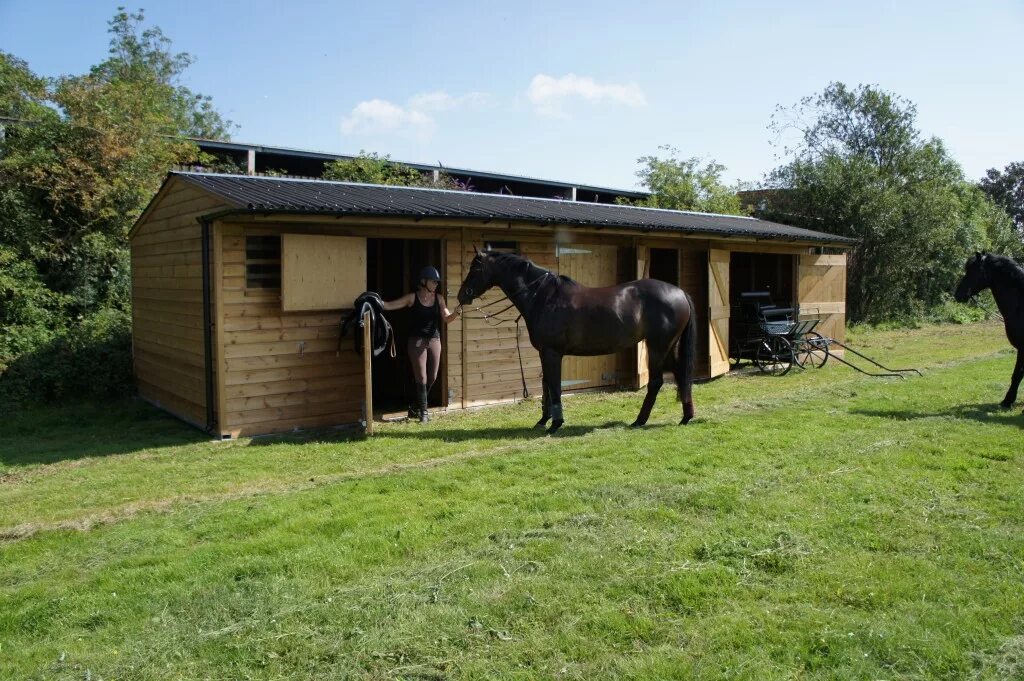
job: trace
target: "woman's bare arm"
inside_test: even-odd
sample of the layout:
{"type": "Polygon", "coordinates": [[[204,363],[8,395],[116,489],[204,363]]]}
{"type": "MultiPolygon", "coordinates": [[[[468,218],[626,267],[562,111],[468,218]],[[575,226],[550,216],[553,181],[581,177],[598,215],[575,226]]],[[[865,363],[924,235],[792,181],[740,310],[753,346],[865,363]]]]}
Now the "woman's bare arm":
{"type": "Polygon", "coordinates": [[[439,294],[437,295],[439,302],[443,320],[446,324],[450,323],[456,319],[461,315],[461,305],[453,312],[448,309],[445,299],[439,294]]]}
{"type": "Polygon", "coordinates": [[[385,311],[397,310],[409,307],[413,304],[415,293],[410,293],[392,301],[384,301],[382,306],[385,311]]]}

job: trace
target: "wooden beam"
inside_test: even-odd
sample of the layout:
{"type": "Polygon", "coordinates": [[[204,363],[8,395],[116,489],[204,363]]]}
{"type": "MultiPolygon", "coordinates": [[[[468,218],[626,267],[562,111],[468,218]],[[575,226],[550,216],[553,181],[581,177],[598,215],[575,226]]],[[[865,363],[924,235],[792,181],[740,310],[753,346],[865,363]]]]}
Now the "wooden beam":
{"type": "Polygon", "coordinates": [[[373,435],[374,430],[373,425],[372,365],[372,342],[370,330],[370,312],[365,312],[362,318],[363,331],[364,388],[365,430],[367,435],[373,435]]]}

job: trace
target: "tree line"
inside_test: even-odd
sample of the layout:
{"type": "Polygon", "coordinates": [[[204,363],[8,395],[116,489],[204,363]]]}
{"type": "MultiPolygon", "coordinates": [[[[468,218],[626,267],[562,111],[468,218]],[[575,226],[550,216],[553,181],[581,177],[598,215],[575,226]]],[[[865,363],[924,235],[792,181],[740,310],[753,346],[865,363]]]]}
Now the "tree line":
{"type": "MultiPolygon", "coordinates": [[[[130,387],[130,275],[127,233],[172,167],[198,163],[211,170],[238,171],[231,163],[203,154],[187,137],[228,140],[234,125],[217,111],[210,97],[192,91],[179,81],[195,58],[171,51],[171,42],[158,27],[146,27],[144,14],[119,10],[109,22],[109,56],[84,74],[42,79],[20,58],[0,51],[0,400],[57,399],[69,395],[115,395],[130,387]]],[[[991,170],[978,183],[967,179],[940,139],[922,135],[914,103],[873,86],[834,83],[791,106],[778,108],[769,125],[785,161],[758,184],[728,186],[722,179],[725,167],[713,160],[684,157],[670,145],[638,159],[637,179],[651,195],[636,205],[729,214],[745,214],[858,239],[849,260],[847,316],[853,322],[910,322],[930,315],[969,316],[948,297],[965,260],[974,250],[990,250],[1021,258],[1024,250],[1024,162],[991,170]]],[[[437,179],[375,154],[329,163],[324,178],[350,181],[470,189],[444,173],[437,179]]]]}

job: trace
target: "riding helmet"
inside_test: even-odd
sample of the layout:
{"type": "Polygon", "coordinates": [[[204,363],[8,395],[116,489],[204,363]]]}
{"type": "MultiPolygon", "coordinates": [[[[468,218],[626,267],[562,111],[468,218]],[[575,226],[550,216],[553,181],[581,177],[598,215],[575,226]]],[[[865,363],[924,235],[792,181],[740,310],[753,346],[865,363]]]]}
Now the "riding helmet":
{"type": "Polygon", "coordinates": [[[430,280],[440,282],[441,278],[439,273],[437,269],[431,266],[426,266],[422,268],[420,275],[420,280],[430,280]]]}

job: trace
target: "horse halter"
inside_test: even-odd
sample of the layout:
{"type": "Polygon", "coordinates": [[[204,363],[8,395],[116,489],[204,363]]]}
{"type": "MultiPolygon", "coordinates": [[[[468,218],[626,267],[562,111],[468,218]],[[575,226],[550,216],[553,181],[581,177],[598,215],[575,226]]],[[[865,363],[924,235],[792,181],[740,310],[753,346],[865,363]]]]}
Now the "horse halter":
{"type": "MultiPolygon", "coordinates": [[[[522,286],[510,295],[506,295],[485,305],[473,307],[469,308],[482,314],[475,318],[483,320],[491,326],[499,326],[504,320],[500,320],[495,324],[491,324],[490,319],[496,318],[504,312],[515,307],[514,298],[524,292],[528,291],[536,286],[547,278],[553,274],[549,271],[544,271],[544,273],[522,286]],[[504,302],[509,300],[510,304],[495,313],[486,313],[482,311],[485,309],[504,302]]],[[[466,292],[472,295],[473,291],[472,287],[467,287],[466,292]]]]}
{"type": "Polygon", "coordinates": [[[991,286],[991,276],[987,268],[987,259],[986,254],[980,254],[977,259],[978,265],[978,278],[980,282],[980,286],[975,289],[973,286],[969,296],[972,299],[976,298],[980,293],[984,289],[991,286]]]}

